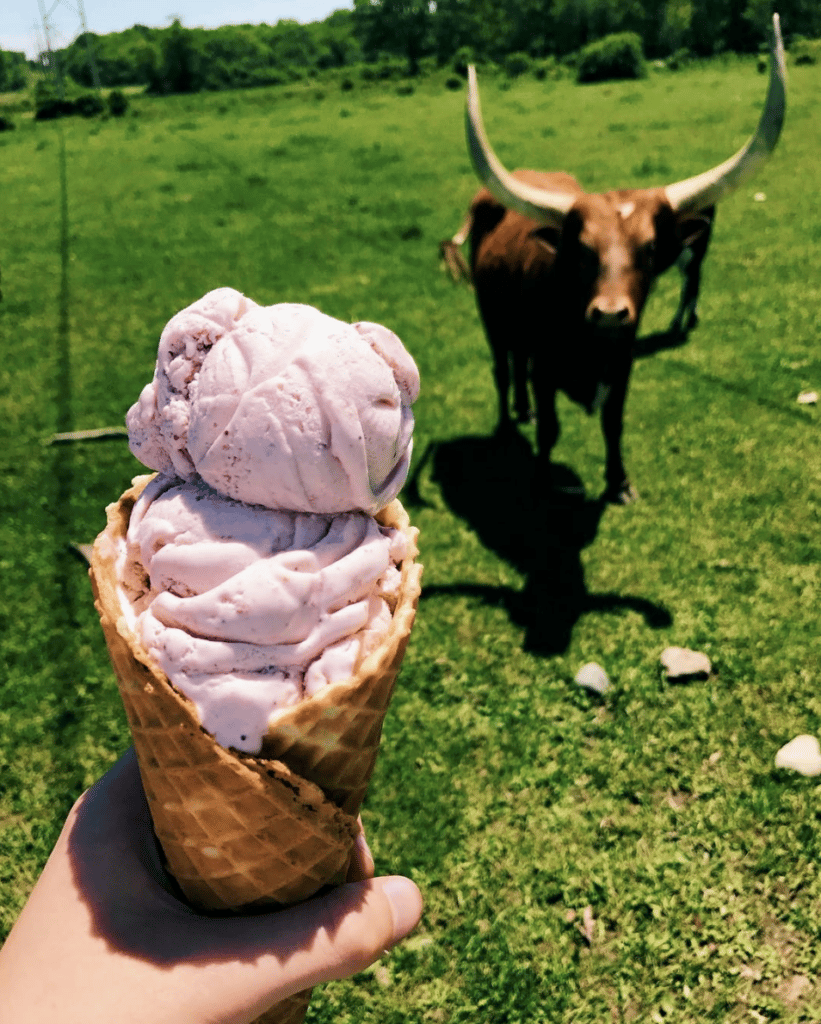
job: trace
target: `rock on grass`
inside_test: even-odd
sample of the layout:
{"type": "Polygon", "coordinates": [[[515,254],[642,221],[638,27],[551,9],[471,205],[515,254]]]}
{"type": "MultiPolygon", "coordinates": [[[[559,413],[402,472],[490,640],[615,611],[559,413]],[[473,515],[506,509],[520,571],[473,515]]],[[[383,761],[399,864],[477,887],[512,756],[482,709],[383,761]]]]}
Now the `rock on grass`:
{"type": "Polygon", "coordinates": [[[686,681],[698,679],[706,679],[710,676],[712,669],[710,659],[703,653],[680,647],[668,647],[661,653],[660,660],[668,681],[686,681]]]}

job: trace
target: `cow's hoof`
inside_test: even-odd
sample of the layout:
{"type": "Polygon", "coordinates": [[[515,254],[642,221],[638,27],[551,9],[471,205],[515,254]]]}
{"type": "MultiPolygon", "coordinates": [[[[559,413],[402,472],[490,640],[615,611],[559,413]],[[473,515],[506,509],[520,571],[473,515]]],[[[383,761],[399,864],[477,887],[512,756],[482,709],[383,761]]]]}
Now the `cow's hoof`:
{"type": "Polygon", "coordinates": [[[628,480],[625,480],[616,487],[609,487],[605,492],[603,496],[603,500],[609,503],[620,505],[629,505],[639,500],[639,493],[628,480]]]}
{"type": "Polygon", "coordinates": [[[699,324],[699,317],[695,311],[688,317],[674,320],[668,329],[668,335],[680,342],[685,341],[689,335],[699,324]]]}

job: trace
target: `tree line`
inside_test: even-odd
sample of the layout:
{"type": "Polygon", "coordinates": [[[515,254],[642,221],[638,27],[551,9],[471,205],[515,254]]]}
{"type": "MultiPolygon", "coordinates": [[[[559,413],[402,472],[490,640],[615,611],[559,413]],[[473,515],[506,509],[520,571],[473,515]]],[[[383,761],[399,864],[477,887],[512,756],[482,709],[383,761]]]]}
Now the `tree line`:
{"type": "Polygon", "coordinates": [[[611,0],[383,0],[354,0],[353,16],[357,38],[369,60],[379,50],[404,54],[411,62],[431,53],[443,64],[462,47],[471,47],[478,57],[498,61],[511,52],[524,52],[535,58],[551,56],[562,59],[606,35],[629,32],[640,36],[646,57],[663,59],[683,50],[701,58],[725,51],[756,52],[766,40],[774,4],[780,15],[784,37],[821,37],[821,4],[816,0],[611,0]]]}
{"type": "MultiPolygon", "coordinates": [[[[144,84],[150,92],[159,94],[277,84],[336,68],[402,62],[404,74],[414,75],[427,66],[447,67],[470,60],[504,62],[514,55],[533,60],[565,60],[589,44],[616,33],[631,33],[639,38],[647,58],[707,57],[724,51],[756,52],[765,45],[771,19],[771,0],[354,0],[353,10],[338,10],[323,21],[304,25],[285,19],[273,25],[234,25],[210,30],[184,27],[178,20],[161,30],[138,25],[122,32],[100,35],[85,33],[50,58],[60,75],[87,88],[144,84]]],[[[816,0],[776,0],[786,41],[821,37],[821,4],[816,0]]],[[[0,91],[24,87],[27,81],[23,54],[0,53],[0,91]]],[[[48,55],[42,54],[38,65],[49,64],[48,55]]]]}

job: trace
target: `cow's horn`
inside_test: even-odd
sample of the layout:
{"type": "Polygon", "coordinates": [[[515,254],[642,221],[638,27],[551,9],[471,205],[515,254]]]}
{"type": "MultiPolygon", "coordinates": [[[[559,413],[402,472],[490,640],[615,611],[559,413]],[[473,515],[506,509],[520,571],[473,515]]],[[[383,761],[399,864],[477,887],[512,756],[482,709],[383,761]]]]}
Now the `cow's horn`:
{"type": "Polygon", "coordinates": [[[573,204],[575,198],[572,194],[539,189],[518,180],[505,169],[491,148],[485,132],[481,114],[475,68],[471,65],[468,70],[468,94],[466,112],[466,133],[469,152],[475,169],[480,179],[497,199],[508,208],[541,222],[563,218],[573,204]]]}
{"type": "Polygon", "coordinates": [[[665,190],[668,201],[674,210],[686,213],[703,209],[717,202],[746,182],[769,157],[776,145],[783,125],[786,102],[786,77],[785,58],[778,14],[774,14],[770,61],[770,81],[764,108],[757,129],[746,145],[727,161],[704,173],[668,186],[665,190]]]}

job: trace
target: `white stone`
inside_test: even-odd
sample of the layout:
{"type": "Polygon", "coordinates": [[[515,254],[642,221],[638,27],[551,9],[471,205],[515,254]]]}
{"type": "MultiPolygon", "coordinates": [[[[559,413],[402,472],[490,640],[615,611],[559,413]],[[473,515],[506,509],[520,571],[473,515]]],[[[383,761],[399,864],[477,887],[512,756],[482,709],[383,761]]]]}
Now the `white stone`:
{"type": "Polygon", "coordinates": [[[577,673],[575,677],[575,682],[587,689],[604,695],[611,688],[611,684],[607,674],[601,666],[594,662],[590,662],[582,666],[577,673]]]}
{"type": "Polygon", "coordinates": [[[668,647],[662,653],[660,657],[661,664],[670,680],[698,677],[708,678],[712,669],[710,660],[705,654],[682,647],[668,647]]]}
{"type": "Polygon", "coordinates": [[[797,402],[800,404],[806,404],[811,405],[817,403],[819,397],[817,392],[813,391],[809,391],[807,392],[803,392],[798,395],[797,402]]]}
{"type": "Polygon", "coordinates": [[[796,771],[805,776],[814,776],[821,775],[821,747],[817,738],[809,735],[799,735],[781,748],[775,756],[775,766],[796,771]]]}

